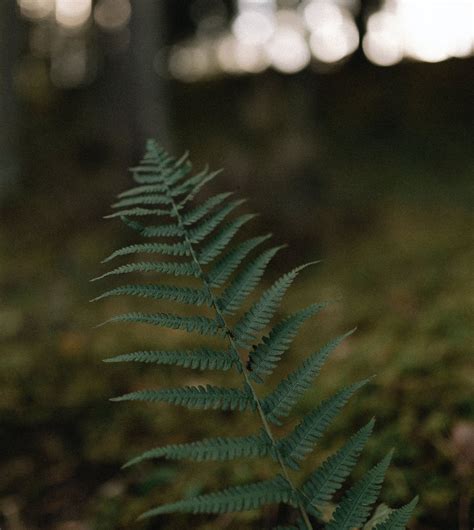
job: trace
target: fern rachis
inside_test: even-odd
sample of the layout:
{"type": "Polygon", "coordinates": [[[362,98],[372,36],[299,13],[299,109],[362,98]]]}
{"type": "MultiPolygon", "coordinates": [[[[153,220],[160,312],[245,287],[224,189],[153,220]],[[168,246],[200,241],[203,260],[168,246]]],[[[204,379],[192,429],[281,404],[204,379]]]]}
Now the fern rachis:
{"type": "MultiPolygon", "coordinates": [[[[249,214],[227,219],[245,201],[229,200],[231,193],[217,194],[194,206],[189,206],[202,188],[219,173],[206,170],[189,177],[192,167],[186,156],[176,161],[150,139],[143,162],[132,170],[137,186],[120,194],[112,217],[118,217],[146,240],[117,250],[106,261],[142,253],[163,256],[169,261],[137,261],[116,267],[98,278],[140,272],[198,278],[200,287],[192,287],[150,283],[142,284],[128,283],[109,290],[96,299],[124,295],[171,301],[196,307],[209,306],[214,316],[132,312],[115,316],[107,321],[144,323],[219,337],[224,342],[221,349],[207,347],[180,351],[140,351],[111,357],[108,362],[137,362],[173,365],[202,370],[227,370],[234,368],[241,375],[242,387],[232,388],[206,385],[136,391],[113,399],[118,401],[129,400],[159,401],[191,408],[247,411],[256,412],[261,424],[260,431],[249,436],[208,438],[200,441],[161,447],[150,450],[128,462],[127,466],[152,458],[187,459],[198,461],[270,457],[278,464],[279,472],[275,478],[203,495],[152,509],[142,516],[147,517],[175,511],[198,513],[216,513],[253,509],[269,503],[285,503],[296,508],[299,515],[298,528],[309,530],[319,521],[320,507],[329,501],[350,473],[373,427],[373,421],[351,438],[348,443],[313,472],[302,486],[298,486],[289,471],[297,469],[345,403],[365,382],[357,383],[340,391],[304,417],[288,435],[278,439],[270,424],[280,424],[317,375],[330,353],[350,332],[332,341],[309,357],[263,398],[259,397],[254,386],[262,383],[274,371],[304,322],[324,308],[326,303],[312,304],[270,326],[285,293],[306,265],[298,267],[282,276],[257,299],[248,310],[242,312],[243,303],[256,287],[271,260],[282,247],[260,250],[257,257],[251,257],[270,235],[255,237],[236,244],[231,243],[242,227],[255,216],[249,214]],[[160,225],[143,225],[151,217],[167,220],[160,225]],[[236,325],[230,325],[229,315],[236,314],[236,325]],[[160,238],[166,241],[150,242],[150,238],[160,238]]],[[[349,490],[338,505],[331,520],[324,526],[328,530],[344,530],[365,524],[378,495],[389,460],[388,456],[349,490]]],[[[394,512],[377,529],[404,529],[414,507],[414,502],[394,512]]]]}

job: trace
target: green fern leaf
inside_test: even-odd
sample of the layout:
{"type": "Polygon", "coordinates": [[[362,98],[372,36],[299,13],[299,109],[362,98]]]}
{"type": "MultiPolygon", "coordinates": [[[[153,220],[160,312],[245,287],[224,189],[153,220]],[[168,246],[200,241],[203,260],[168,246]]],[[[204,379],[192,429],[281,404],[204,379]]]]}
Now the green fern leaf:
{"type": "Polygon", "coordinates": [[[165,244],[159,243],[146,243],[142,244],[137,244],[124,247],[114,252],[102,261],[103,264],[114,259],[117,257],[140,253],[154,253],[171,256],[189,256],[190,252],[188,244],[184,243],[165,244]]]}
{"type": "Polygon", "coordinates": [[[112,207],[114,209],[133,206],[162,205],[169,205],[172,201],[167,195],[157,194],[152,195],[145,195],[125,198],[113,204],[112,207]]]}
{"type": "Polygon", "coordinates": [[[128,467],[149,459],[164,458],[168,460],[178,460],[187,459],[197,461],[227,461],[245,457],[248,458],[263,457],[269,454],[271,447],[268,440],[261,434],[257,435],[236,437],[222,437],[210,438],[195,442],[189,443],[168,445],[150,450],[130,460],[122,467],[128,467]]]}
{"type": "MultiPolygon", "coordinates": [[[[313,527],[309,517],[321,520],[320,508],[332,500],[351,472],[373,428],[373,420],[357,433],[341,448],[312,473],[299,490],[289,477],[289,468],[298,469],[300,463],[313,449],[346,402],[366,381],[342,389],[305,416],[292,431],[279,439],[270,427],[271,423],[279,425],[317,376],[329,355],[352,331],[328,343],[318,352],[312,354],[262,399],[253,387],[253,382],[263,383],[265,378],[273,372],[306,320],[324,308],[328,304],[313,304],[272,324],[284,295],[305,265],[283,275],[260,295],[249,309],[242,311],[242,306],[258,285],[270,261],[283,246],[260,251],[253,258],[251,253],[271,236],[267,235],[234,242],[243,226],[256,215],[248,214],[231,219],[231,214],[244,200],[228,200],[232,193],[223,193],[211,196],[195,206],[188,205],[219,172],[210,172],[208,168],[194,174],[186,152],[180,159],[172,157],[154,141],[150,139],[144,156],[137,167],[131,169],[136,186],[120,193],[109,217],[118,218],[142,238],[158,238],[158,241],[139,242],[114,251],[106,260],[142,253],[158,255],[158,259],[125,264],[108,271],[97,278],[132,273],[154,273],[199,279],[199,285],[171,285],[165,279],[156,284],[130,282],[108,290],[94,300],[117,296],[132,296],[208,307],[203,315],[131,312],[114,316],[106,322],[143,323],[225,339],[226,345],[213,349],[205,347],[188,350],[166,350],[138,351],[110,357],[106,362],[134,362],[182,367],[200,370],[229,370],[233,368],[243,376],[243,386],[231,388],[205,385],[140,390],[117,397],[114,401],[146,401],[166,403],[194,409],[236,410],[257,412],[263,427],[258,434],[234,437],[221,436],[188,443],[174,444],[149,450],[129,461],[126,466],[157,458],[202,461],[220,461],[241,458],[271,457],[283,473],[273,479],[231,488],[157,507],[145,513],[142,517],[174,512],[215,513],[253,509],[268,503],[286,503],[298,509],[299,515],[287,520],[293,522],[286,526],[277,526],[275,530],[308,530],[313,527]],[[174,256],[185,258],[166,262],[162,256],[174,256]],[[244,348],[248,357],[246,365],[239,352],[244,348]],[[151,214],[157,217],[155,224],[146,221],[151,214]],[[240,310],[238,318],[226,319],[240,310]]],[[[378,525],[376,530],[403,530],[417,500],[383,517],[374,517],[367,523],[372,504],[376,503],[390,455],[370,471],[343,496],[325,530],[345,530],[378,525]]]]}
{"type": "Polygon", "coordinates": [[[325,530],[351,530],[355,528],[359,528],[366,522],[370,515],[371,508],[377,499],[384,479],[385,473],[391,460],[392,452],[390,452],[384,459],[375,466],[359,481],[346,493],[334,512],[332,520],[326,525],[325,530]]]}
{"type": "Polygon", "coordinates": [[[263,275],[266,268],[271,260],[284,246],[277,246],[269,249],[265,251],[256,258],[248,265],[244,269],[225,290],[222,295],[218,300],[218,304],[221,310],[225,314],[231,314],[239,308],[245,298],[253,291],[263,275]]]}
{"type": "Polygon", "coordinates": [[[144,237],[177,237],[183,235],[183,231],[181,227],[175,224],[171,223],[172,224],[153,226],[147,226],[142,228],[141,233],[144,237]]]}
{"type": "MultiPolygon", "coordinates": [[[[212,173],[210,175],[208,165],[202,171],[192,176],[175,188],[171,190],[171,196],[177,196],[189,193],[189,191],[194,189],[200,184],[204,181],[208,181],[207,179],[213,175],[212,178],[216,177],[217,171],[216,174],[212,173]]],[[[173,181],[171,184],[175,184],[173,181]]]]}
{"type": "Polygon", "coordinates": [[[135,296],[160,300],[164,299],[176,301],[182,303],[199,306],[204,304],[211,305],[211,299],[208,291],[203,289],[165,285],[148,284],[146,285],[125,285],[117,287],[104,293],[92,300],[94,301],[113,296],[123,296],[121,295],[135,296]]]}
{"type": "Polygon", "coordinates": [[[122,210],[114,212],[108,215],[104,216],[104,218],[108,219],[112,218],[128,216],[128,217],[135,216],[146,216],[151,215],[160,217],[161,216],[167,216],[171,215],[171,210],[157,209],[135,208],[130,209],[122,210]]]}
{"type": "Polygon", "coordinates": [[[177,276],[191,276],[198,277],[200,273],[199,268],[192,262],[183,263],[171,262],[138,262],[120,266],[93,279],[90,281],[96,281],[109,276],[139,272],[154,272],[177,276]]]}
{"type": "Polygon", "coordinates": [[[232,211],[245,202],[245,200],[237,200],[229,203],[206,219],[199,225],[189,230],[189,238],[192,243],[198,243],[204,239],[217,228],[232,211]]]}
{"type": "MultiPolygon", "coordinates": [[[[185,198],[180,201],[177,205],[178,209],[182,209],[187,203],[194,199],[194,198],[206,184],[212,180],[219,174],[223,171],[222,170],[218,170],[206,175],[205,177],[200,180],[200,182],[193,187],[191,187],[188,193],[185,198]]],[[[186,191],[183,187],[182,191],[186,191]]]]}
{"type": "Polygon", "coordinates": [[[158,194],[165,193],[169,185],[162,183],[158,184],[152,184],[140,186],[136,186],[132,188],[120,193],[118,196],[119,199],[137,195],[152,193],[158,194]]]}
{"type": "Polygon", "coordinates": [[[219,335],[223,336],[224,332],[216,320],[201,316],[183,316],[165,313],[150,313],[133,312],[116,315],[98,326],[101,326],[110,323],[122,322],[151,324],[152,325],[191,332],[196,332],[202,335],[219,335]]]}
{"type": "Polygon", "coordinates": [[[242,486],[232,487],[224,490],[179,501],[175,503],[167,504],[151,510],[143,514],[140,519],[146,518],[157,515],[176,512],[199,513],[224,513],[250,510],[255,509],[266,504],[273,504],[283,502],[290,504],[295,504],[290,486],[282,476],[278,475],[276,478],[242,486]]]}
{"type": "Polygon", "coordinates": [[[210,197],[203,203],[188,212],[182,214],[183,225],[187,226],[191,226],[206,216],[211,210],[219,205],[223,202],[233,194],[232,192],[227,192],[219,194],[210,197]]]}
{"type": "Polygon", "coordinates": [[[207,385],[205,386],[187,386],[179,388],[171,388],[159,390],[145,390],[129,393],[115,398],[111,398],[111,401],[139,401],[162,402],[186,407],[192,409],[208,409],[231,410],[238,410],[242,411],[254,408],[254,404],[249,391],[232,388],[224,388],[207,385]]]}
{"type": "Polygon", "coordinates": [[[304,361],[300,367],[279,383],[275,390],[264,399],[262,405],[268,420],[278,425],[281,424],[279,418],[286,416],[290,413],[291,409],[300,397],[309,387],[314,378],[320,371],[330,353],[348,336],[354,332],[354,329],[346,334],[339,337],[325,345],[319,352],[313,354],[304,361]]]}
{"type": "Polygon", "coordinates": [[[287,465],[295,469],[299,468],[297,461],[305,458],[307,454],[313,451],[315,445],[323,435],[325,431],[335,417],[353,394],[369,381],[365,380],[343,389],[330,398],[322,402],[317,408],[306,415],[303,419],[290,434],[280,441],[278,445],[287,465]]]}
{"type": "Polygon", "coordinates": [[[354,435],[351,438],[348,443],[331,456],[317,469],[312,473],[302,488],[302,492],[309,504],[318,507],[330,501],[334,493],[339,489],[354,467],[361,452],[373,430],[374,420],[372,419],[369,423],[354,435]]]}
{"type": "Polygon", "coordinates": [[[255,214],[247,214],[241,216],[230,222],[216,235],[214,236],[200,252],[198,256],[198,261],[203,265],[210,263],[215,258],[223,251],[237,233],[241,227],[256,216],[255,214]]]}
{"type": "Polygon", "coordinates": [[[270,238],[271,234],[266,235],[249,239],[239,244],[215,263],[207,275],[207,279],[211,288],[221,287],[229,277],[236,269],[249,253],[259,245],[270,238]]]}
{"type": "Polygon", "coordinates": [[[376,526],[375,530],[405,530],[407,524],[418,502],[418,497],[415,497],[411,502],[404,506],[398,509],[392,511],[388,518],[382,523],[376,526]]]}
{"type": "Polygon", "coordinates": [[[124,354],[105,359],[104,362],[132,362],[151,363],[167,365],[174,365],[194,369],[205,370],[209,369],[218,370],[226,370],[230,369],[236,360],[233,352],[218,351],[209,349],[202,349],[179,351],[141,351],[124,354]]]}
{"type": "Polygon", "coordinates": [[[261,343],[254,347],[249,357],[248,367],[250,371],[250,378],[257,382],[263,382],[263,377],[272,373],[283,354],[286,352],[303,322],[318,312],[325,306],[318,304],[312,304],[312,305],[290,316],[276,324],[267,336],[263,338],[261,343]]]}
{"type": "Polygon", "coordinates": [[[310,264],[306,264],[297,268],[285,274],[276,281],[269,289],[265,291],[261,297],[244,315],[235,326],[234,331],[234,335],[238,346],[244,348],[249,348],[256,338],[256,334],[265,328],[273,317],[279,306],[284,295],[295,279],[300,271],[307,267],[310,264]]]}
{"type": "Polygon", "coordinates": [[[127,226],[135,231],[136,231],[142,235],[145,228],[145,226],[141,223],[136,220],[132,219],[130,219],[126,216],[121,216],[120,218],[123,223],[127,226]]]}

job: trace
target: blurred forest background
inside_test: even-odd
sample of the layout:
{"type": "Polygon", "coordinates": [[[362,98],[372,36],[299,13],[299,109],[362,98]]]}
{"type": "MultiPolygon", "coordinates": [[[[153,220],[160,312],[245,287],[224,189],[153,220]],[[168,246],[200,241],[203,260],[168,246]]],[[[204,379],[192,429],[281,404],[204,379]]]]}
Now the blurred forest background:
{"type": "MultiPolygon", "coordinates": [[[[472,331],[474,302],[473,265],[474,2],[470,0],[288,0],[284,1],[178,0],[1,0],[0,5],[0,257],[1,425],[0,528],[11,530],[179,529],[268,529],[278,516],[275,509],[219,517],[172,516],[136,524],[136,516],[149,507],[184,495],[269,475],[268,464],[243,462],[206,466],[159,461],[121,472],[120,465],[140,451],[157,445],[240,431],[242,419],[231,415],[190,413],[169,407],[110,403],[107,398],[147,384],[166,386],[183,379],[183,371],[152,367],[103,365],[102,358],[155,345],[159,336],[139,327],[93,327],[125,307],[123,301],[88,304],[102,287],[88,280],[104,271],[99,260],[134,237],[118,222],[102,219],[115,195],[130,185],[127,167],[138,162],[146,137],[157,137],[177,156],[189,148],[195,167],[226,168],[215,189],[234,189],[249,199],[250,208],[263,213],[253,226],[270,230],[291,247],[275,263],[274,274],[308,260],[323,259],[322,263],[304,273],[285,302],[288,311],[313,300],[343,299],[307,326],[283,369],[288,369],[331,337],[358,325],[358,331],[338,350],[297,412],[308,410],[323,396],[349,382],[377,373],[375,381],[353,400],[330,431],[311,463],[315,464],[375,414],[376,431],[358,468],[359,474],[392,446],[397,447],[382,498],[399,506],[418,492],[422,498],[411,528],[415,530],[468,530],[474,458],[472,331]]],[[[169,345],[181,340],[180,333],[165,333],[169,345]]],[[[190,382],[203,382],[198,373],[187,373],[190,382]]]]}

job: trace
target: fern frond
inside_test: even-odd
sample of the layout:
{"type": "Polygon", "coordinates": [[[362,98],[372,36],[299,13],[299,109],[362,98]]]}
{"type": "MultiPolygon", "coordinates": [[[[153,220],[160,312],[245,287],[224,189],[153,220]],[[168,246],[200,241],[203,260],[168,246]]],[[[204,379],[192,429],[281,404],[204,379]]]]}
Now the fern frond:
{"type": "Polygon", "coordinates": [[[227,461],[245,457],[248,458],[263,457],[270,453],[271,447],[268,440],[261,434],[257,435],[236,437],[222,437],[210,438],[190,443],[168,445],[147,451],[126,463],[123,467],[128,467],[149,459],[162,458],[169,460],[178,460],[187,459],[197,461],[227,461]]]}
{"type": "Polygon", "coordinates": [[[101,326],[110,323],[122,322],[151,324],[152,325],[190,332],[196,332],[202,335],[219,335],[223,336],[224,332],[217,322],[218,321],[202,316],[183,316],[165,313],[150,313],[132,312],[116,315],[98,326],[101,326]]]}
{"type": "Polygon", "coordinates": [[[207,182],[210,177],[214,178],[218,172],[209,173],[209,167],[206,165],[203,170],[196,174],[190,177],[185,181],[180,184],[174,188],[171,187],[176,183],[174,182],[170,182],[170,191],[172,196],[178,196],[187,193],[191,190],[194,189],[203,182],[207,182]]]}
{"type": "Polygon", "coordinates": [[[218,370],[226,370],[230,369],[236,360],[233,352],[219,351],[202,348],[202,349],[179,351],[141,351],[124,354],[105,359],[104,362],[134,362],[149,363],[180,366],[186,368],[205,370],[209,369],[218,370]]]}
{"type": "Polygon", "coordinates": [[[368,382],[368,380],[364,380],[343,389],[331,397],[322,402],[316,409],[307,414],[291,433],[279,442],[279,448],[288,466],[294,469],[299,469],[298,460],[303,460],[312,450],[334,418],[340,411],[354,393],[368,382]]]}
{"type": "Polygon", "coordinates": [[[265,291],[259,300],[255,303],[251,307],[238,322],[233,330],[237,345],[243,348],[249,348],[259,332],[265,328],[273,317],[279,306],[284,295],[295,279],[301,270],[310,265],[308,264],[296,268],[280,277],[270,288],[265,291]]]}
{"type": "Polygon", "coordinates": [[[157,184],[153,184],[138,186],[136,186],[125,191],[120,193],[117,197],[121,199],[122,198],[138,195],[150,193],[160,194],[166,192],[168,185],[163,183],[159,183],[157,184]]]}
{"type": "Polygon", "coordinates": [[[245,202],[245,200],[237,200],[226,204],[225,206],[207,218],[199,225],[189,230],[188,235],[189,238],[192,243],[198,243],[204,239],[217,228],[232,211],[245,202]]]}
{"type": "Polygon", "coordinates": [[[153,226],[147,226],[142,228],[141,233],[144,237],[176,237],[184,235],[182,229],[178,225],[171,223],[172,224],[153,226]]]}
{"type": "Polygon", "coordinates": [[[224,314],[231,314],[239,308],[243,301],[254,289],[260,280],[270,261],[284,245],[271,248],[262,253],[249,264],[245,268],[224,291],[222,295],[218,299],[218,305],[224,314]]]}
{"type": "Polygon", "coordinates": [[[146,195],[130,197],[125,198],[120,200],[110,206],[115,209],[126,207],[135,206],[141,206],[168,205],[172,203],[172,201],[167,195],[157,194],[150,195],[146,195]]]}
{"type": "Polygon", "coordinates": [[[162,514],[177,512],[198,513],[224,513],[251,510],[267,504],[273,504],[283,502],[294,505],[295,501],[293,497],[291,488],[287,482],[280,474],[274,479],[258,482],[242,486],[233,487],[209,494],[194,497],[158,507],[143,514],[140,519],[162,514]]]}
{"type": "Polygon", "coordinates": [[[208,242],[206,246],[202,248],[198,255],[198,261],[203,265],[210,263],[214,259],[223,251],[237,233],[242,226],[252,219],[256,217],[256,214],[245,214],[228,223],[223,229],[208,242]]]}
{"type": "Polygon", "coordinates": [[[282,320],[273,327],[268,336],[264,337],[260,343],[254,347],[250,354],[247,365],[250,372],[249,378],[259,383],[263,382],[263,377],[272,373],[282,356],[287,350],[295,337],[300,327],[306,320],[320,311],[325,306],[321,304],[313,304],[308,307],[282,320]]]}
{"type": "Polygon", "coordinates": [[[213,265],[207,276],[208,281],[211,288],[221,287],[249,253],[259,245],[270,238],[271,234],[266,235],[249,239],[238,245],[219,260],[213,265]]]}
{"type": "Polygon", "coordinates": [[[134,167],[129,170],[132,171],[134,180],[140,184],[150,184],[161,183],[165,181],[168,186],[177,182],[192,170],[192,165],[187,159],[188,153],[185,153],[179,160],[175,160],[174,157],[170,157],[166,156],[157,158],[143,159],[141,163],[138,167],[134,167]]]}
{"type": "Polygon", "coordinates": [[[355,331],[351,331],[331,341],[327,344],[318,352],[311,355],[302,363],[300,367],[279,383],[275,390],[264,399],[262,405],[268,420],[278,425],[281,423],[279,418],[287,416],[290,412],[292,407],[311,384],[312,381],[320,371],[330,353],[348,336],[355,331]]]}
{"type": "Polygon", "coordinates": [[[204,289],[200,289],[187,287],[179,287],[167,285],[148,284],[144,285],[126,285],[120,286],[108,291],[93,299],[92,301],[97,301],[104,298],[115,296],[134,296],[159,300],[170,300],[198,306],[205,304],[210,306],[212,301],[208,291],[204,289]]]}
{"type": "Polygon", "coordinates": [[[385,521],[375,527],[375,530],[405,530],[407,524],[418,502],[418,495],[411,502],[404,506],[398,509],[392,511],[391,513],[385,521]]]}
{"type": "Polygon", "coordinates": [[[373,430],[374,420],[372,419],[369,423],[354,435],[351,438],[344,446],[331,456],[318,468],[312,473],[302,488],[302,492],[309,504],[318,507],[330,501],[334,493],[339,489],[354,467],[361,452],[373,430]]]}
{"type": "Polygon", "coordinates": [[[182,217],[183,223],[186,226],[191,226],[202,219],[204,217],[214,208],[218,206],[234,193],[231,192],[225,192],[211,197],[204,202],[188,212],[184,213],[182,217]]]}
{"type": "MultiPolygon", "coordinates": [[[[212,180],[219,174],[223,171],[221,169],[216,171],[215,171],[204,176],[200,181],[200,182],[192,187],[188,186],[189,191],[185,198],[180,201],[177,206],[180,210],[197,195],[206,184],[212,180]]],[[[184,187],[181,191],[183,192],[187,191],[184,187]]]]}
{"type": "Polygon", "coordinates": [[[355,528],[359,528],[366,522],[370,515],[371,508],[377,499],[384,479],[385,474],[392,457],[392,450],[384,459],[375,466],[359,481],[346,493],[334,512],[332,520],[326,525],[325,530],[351,530],[355,528]]]}
{"type": "Polygon", "coordinates": [[[151,215],[160,217],[161,216],[167,216],[171,215],[171,210],[157,209],[135,208],[130,209],[122,210],[114,212],[105,216],[106,219],[120,217],[129,216],[127,217],[136,216],[146,216],[151,215]]]}
{"type": "MultiPolygon", "coordinates": [[[[137,167],[131,169],[136,186],[120,193],[109,217],[118,218],[145,240],[116,250],[105,261],[141,253],[158,255],[158,259],[148,258],[116,267],[95,279],[131,273],[154,273],[195,278],[194,284],[145,283],[126,282],[99,295],[95,300],[118,296],[131,296],[208,307],[202,314],[190,315],[185,314],[130,312],[114,316],[104,323],[115,322],[142,323],[224,339],[221,346],[190,349],[137,351],[111,357],[106,362],[130,362],[183,367],[200,370],[236,370],[242,378],[239,386],[231,387],[202,385],[132,391],[112,401],[147,401],[171,404],[196,409],[253,411],[260,418],[261,430],[256,434],[234,437],[220,436],[187,443],[173,444],[154,448],[130,460],[124,467],[159,457],[170,460],[221,461],[242,458],[270,457],[282,472],[274,478],[186,499],[149,510],[142,518],[174,512],[219,513],[252,509],[270,503],[286,503],[296,508],[298,513],[287,526],[277,526],[273,530],[310,530],[314,528],[310,518],[323,519],[320,509],[330,502],[350,474],[373,428],[373,420],[362,429],[312,473],[300,489],[296,486],[288,470],[299,468],[300,463],[313,449],[352,394],[368,381],[363,381],[342,389],[310,412],[287,434],[279,438],[272,430],[271,423],[279,425],[317,376],[329,355],[352,331],[329,342],[319,352],[314,352],[262,399],[254,387],[255,382],[260,383],[275,370],[305,321],[326,307],[327,303],[315,303],[273,323],[285,294],[304,265],[284,274],[243,310],[242,306],[255,290],[271,260],[283,246],[256,251],[271,235],[247,239],[240,237],[240,229],[256,215],[250,214],[234,217],[233,212],[245,201],[228,199],[233,193],[219,193],[191,207],[190,202],[221,171],[211,172],[207,167],[195,174],[186,152],[180,159],[172,157],[154,141],[150,139],[144,156],[137,167]],[[164,256],[177,256],[176,261],[163,261],[164,256]],[[150,215],[156,216],[155,224],[147,220],[150,215]],[[228,316],[238,313],[237,317],[228,320],[228,316]]],[[[377,498],[390,459],[390,454],[344,494],[325,530],[353,530],[364,525],[377,498]]],[[[376,530],[402,530],[416,503],[416,498],[410,504],[392,512],[376,513],[366,526],[378,525],[376,530]]]]}
{"type": "Polygon", "coordinates": [[[207,385],[203,386],[187,386],[179,388],[173,388],[157,390],[145,390],[129,393],[115,398],[111,398],[111,401],[139,401],[162,402],[186,407],[192,409],[203,409],[238,410],[242,411],[254,408],[254,403],[248,391],[235,388],[226,388],[207,385]]]}
{"type": "Polygon", "coordinates": [[[179,242],[179,243],[170,244],[158,243],[148,243],[131,245],[120,249],[114,252],[102,261],[103,264],[114,259],[117,257],[140,253],[148,253],[152,254],[154,253],[169,256],[189,256],[190,254],[188,244],[179,242]]]}
{"type": "Polygon", "coordinates": [[[177,276],[190,276],[199,277],[200,271],[194,262],[184,262],[180,263],[174,262],[137,262],[135,263],[131,263],[120,266],[93,279],[90,281],[96,281],[109,276],[139,272],[154,272],[177,276]]]}

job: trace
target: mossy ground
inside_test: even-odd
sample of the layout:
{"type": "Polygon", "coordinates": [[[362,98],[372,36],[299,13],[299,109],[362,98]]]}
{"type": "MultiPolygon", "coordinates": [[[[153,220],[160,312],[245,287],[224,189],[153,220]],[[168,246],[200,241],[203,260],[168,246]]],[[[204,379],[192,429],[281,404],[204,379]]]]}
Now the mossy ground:
{"type": "MultiPolygon", "coordinates": [[[[17,219],[18,224],[2,232],[0,279],[5,296],[0,305],[0,333],[3,344],[0,403],[2,421],[0,495],[4,523],[9,529],[100,530],[104,529],[269,528],[278,515],[273,506],[264,512],[212,517],[168,516],[148,522],[135,523],[135,517],[151,506],[189,494],[269,476],[274,471],[270,462],[239,461],[229,464],[178,463],[162,461],[121,471],[120,465],[141,450],[166,443],[192,441],[206,436],[251,432],[256,424],[250,415],[188,411],[167,406],[108,402],[108,398],[140,386],[165,386],[222,381],[228,376],[162,367],[105,365],[100,360],[111,355],[161,344],[169,347],[183,341],[182,333],[129,326],[108,326],[95,330],[93,325],[136,302],[113,299],[93,305],[87,302],[105,286],[87,282],[101,271],[99,261],[125,237],[119,224],[110,221],[58,237],[34,237],[37,229],[17,219]]],[[[452,436],[457,424],[472,421],[472,382],[474,375],[471,354],[473,297],[472,274],[472,213],[454,205],[421,206],[395,201],[379,204],[372,213],[373,224],[353,239],[322,240],[301,250],[302,259],[324,258],[324,262],[304,272],[286,299],[283,309],[288,312],[316,300],[337,300],[327,311],[307,323],[278,373],[278,377],[330,338],[358,325],[358,330],[332,356],[314,386],[295,411],[294,420],[340,386],[376,374],[375,380],[352,400],[308,463],[308,470],[374,415],[377,419],[375,431],[355,477],[391,447],[397,448],[382,496],[387,503],[402,504],[419,492],[421,500],[413,526],[415,530],[456,529],[460,502],[468,493],[470,481],[452,436]]],[[[276,262],[272,274],[303,261],[292,249],[276,262]]],[[[317,214],[330,225],[334,214],[323,209],[317,214]]]]}

